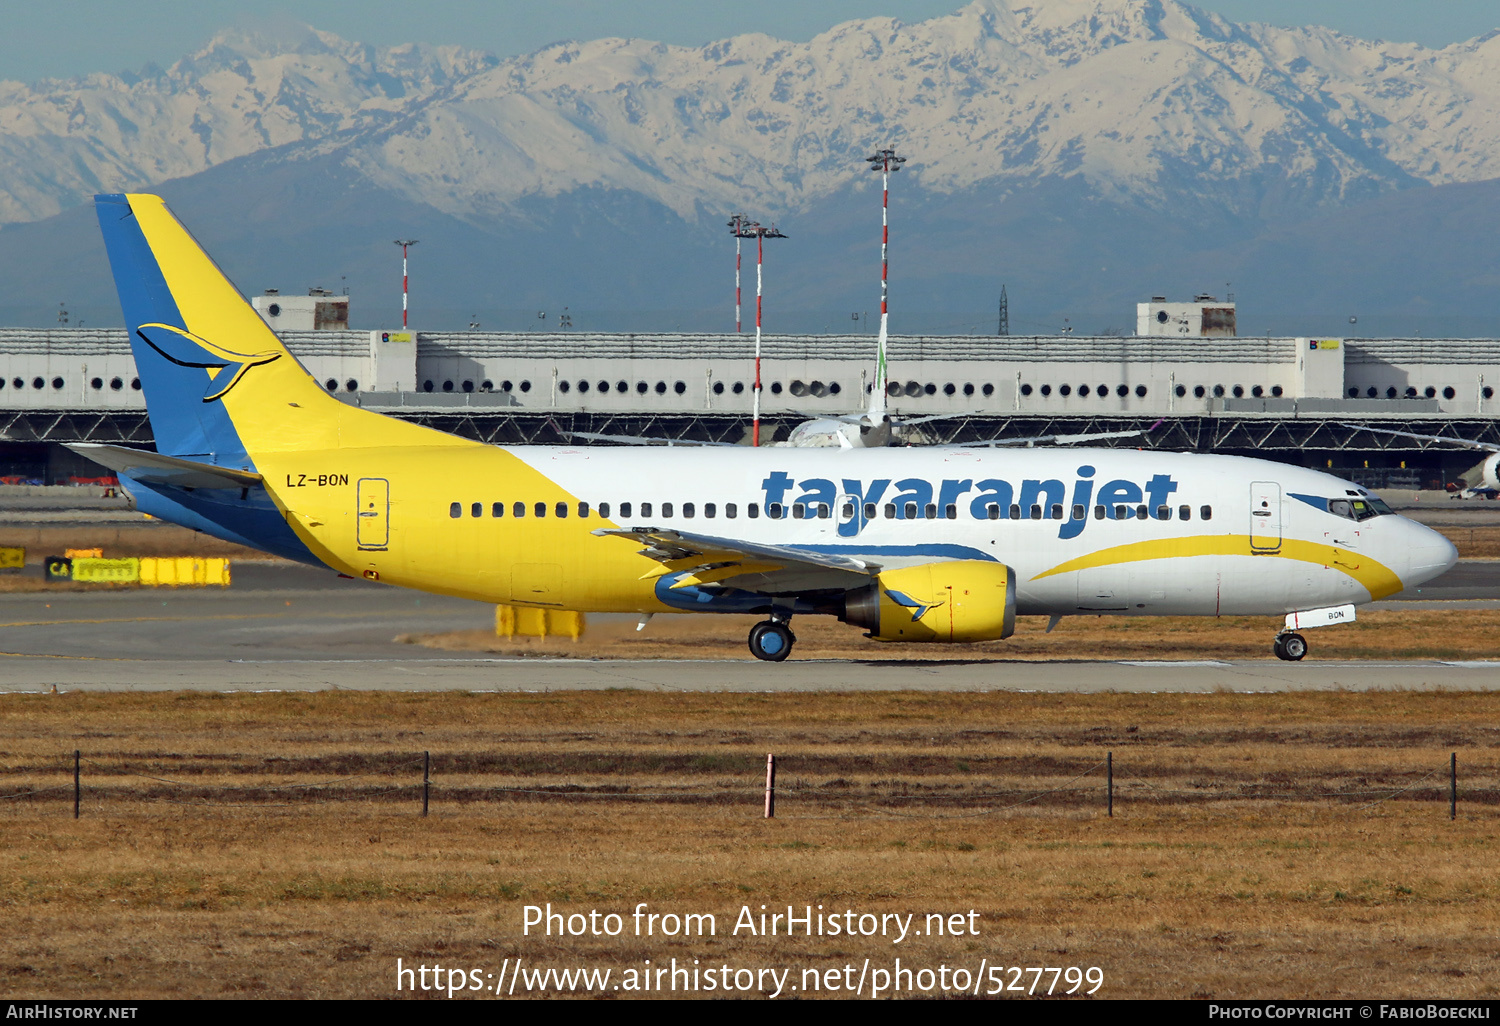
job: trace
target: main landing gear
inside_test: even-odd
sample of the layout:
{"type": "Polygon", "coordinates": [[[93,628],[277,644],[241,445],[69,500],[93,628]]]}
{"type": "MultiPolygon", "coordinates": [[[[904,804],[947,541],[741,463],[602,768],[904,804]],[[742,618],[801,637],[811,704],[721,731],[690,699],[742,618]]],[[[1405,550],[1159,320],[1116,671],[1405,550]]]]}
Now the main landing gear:
{"type": "Polygon", "coordinates": [[[785,660],[789,655],[796,640],[787,623],[775,620],[766,620],[755,625],[750,631],[748,642],[751,653],[758,659],[777,662],[785,660]]]}
{"type": "Polygon", "coordinates": [[[1300,634],[1289,632],[1277,634],[1273,646],[1273,651],[1279,659],[1289,661],[1299,661],[1307,654],[1308,648],[1305,638],[1300,634]]]}

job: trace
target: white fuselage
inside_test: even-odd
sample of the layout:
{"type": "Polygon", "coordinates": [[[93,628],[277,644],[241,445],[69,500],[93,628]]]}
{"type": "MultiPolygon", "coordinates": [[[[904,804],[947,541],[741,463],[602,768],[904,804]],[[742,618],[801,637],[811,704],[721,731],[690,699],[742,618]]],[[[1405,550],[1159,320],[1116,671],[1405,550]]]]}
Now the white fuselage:
{"type": "MultiPolygon", "coordinates": [[[[1113,449],[1045,449],[990,451],[954,448],[695,450],[517,447],[508,451],[604,516],[600,524],[675,529],[690,534],[838,553],[890,568],[955,559],[995,560],[1015,568],[1018,612],[1025,614],[1275,614],[1372,600],[1428,580],[1454,565],[1457,550],[1440,534],[1396,514],[1373,515],[1367,491],[1320,472],[1247,458],[1113,449]],[[1368,518],[1360,521],[1329,511],[1328,502],[1360,502],[1368,518]]],[[[528,501],[530,496],[472,494],[473,501],[528,501]]],[[[469,502],[470,487],[454,495],[469,502]]]]}

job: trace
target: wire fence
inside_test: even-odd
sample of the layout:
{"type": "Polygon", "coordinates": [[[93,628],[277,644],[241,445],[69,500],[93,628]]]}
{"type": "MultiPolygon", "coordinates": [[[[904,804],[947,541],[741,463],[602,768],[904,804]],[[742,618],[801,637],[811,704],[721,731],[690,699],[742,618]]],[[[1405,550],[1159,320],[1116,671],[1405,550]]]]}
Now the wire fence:
{"type": "MultiPolygon", "coordinates": [[[[379,763],[378,768],[329,776],[306,782],[227,783],[223,768],[198,766],[190,776],[166,776],[90,759],[75,751],[70,762],[4,768],[15,784],[0,788],[0,803],[71,802],[74,819],[141,802],[205,808],[244,809],[295,808],[337,803],[372,802],[407,806],[427,816],[433,804],[452,806],[501,802],[556,802],[678,805],[695,804],[763,806],[765,817],[774,817],[778,800],[795,819],[826,812],[910,818],[955,819],[996,815],[1022,808],[1096,809],[1111,817],[1131,807],[1267,802],[1329,804],[1365,812],[1395,800],[1445,805],[1450,819],[1456,818],[1460,796],[1458,752],[1451,753],[1445,764],[1415,776],[1416,769],[1386,771],[1386,782],[1370,784],[1368,772],[1360,771],[1354,786],[1328,788],[1311,781],[1307,787],[1274,786],[1260,781],[1195,781],[1190,787],[1164,786],[1127,767],[1116,767],[1112,751],[1101,761],[1067,766],[1048,760],[1051,775],[1073,772],[1056,784],[1004,787],[989,779],[977,787],[916,781],[876,781],[862,788],[841,777],[819,785],[799,779],[776,784],[776,770],[783,760],[768,754],[765,780],[673,784],[581,783],[510,785],[434,779],[432,754],[383,753],[343,759],[379,763]],[[16,778],[53,777],[71,768],[71,782],[43,785],[16,778]]],[[[1483,778],[1464,783],[1462,798],[1467,805],[1500,805],[1500,787],[1483,778]]],[[[472,757],[439,760],[456,778],[473,777],[472,757]]]]}

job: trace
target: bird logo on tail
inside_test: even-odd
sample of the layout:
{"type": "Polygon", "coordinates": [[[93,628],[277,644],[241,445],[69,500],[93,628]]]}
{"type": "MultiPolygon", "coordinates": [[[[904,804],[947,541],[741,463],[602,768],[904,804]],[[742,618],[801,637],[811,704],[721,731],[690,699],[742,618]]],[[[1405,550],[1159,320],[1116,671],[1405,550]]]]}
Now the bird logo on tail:
{"type": "Polygon", "coordinates": [[[221,399],[250,368],[275,361],[283,354],[278,351],[266,351],[254,354],[237,353],[214,344],[185,330],[161,322],[139,325],[138,333],[150,346],[168,360],[182,366],[203,368],[210,374],[201,400],[206,403],[221,399]]]}

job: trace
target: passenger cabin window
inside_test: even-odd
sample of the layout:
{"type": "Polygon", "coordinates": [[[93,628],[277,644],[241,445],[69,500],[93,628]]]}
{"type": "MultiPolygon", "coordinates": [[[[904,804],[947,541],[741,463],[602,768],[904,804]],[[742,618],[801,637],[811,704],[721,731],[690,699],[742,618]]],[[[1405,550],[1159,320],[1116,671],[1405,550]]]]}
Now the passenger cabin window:
{"type": "Polygon", "coordinates": [[[755,503],[751,503],[747,505],[747,516],[751,519],[757,519],[759,516],[759,504],[755,503]]]}
{"type": "Polygon", "coordinates": [[[581,500],[578,504],[578,516],[581,518],[587,518],[590,511],[590,503],[581,500]]]}
{"type": "Polygon", "coordinates": [[[494,502],[492,505],[491,515],[495,518],[502,518],[504,515],[504,502],[494,502]]]}
{"type": "Polygon", "coordinates": [[[944,512],[945,519],[957,519],[957,508],[956,504],[946,504],[944,512]]]}
{"type": "Polygon", "coordinates": [[[671,518],[674,514],[673,503],[669,502],[663,502],[661,505],[661,516],[664,518],[671,518]]]}
{"type": "Polygon", "coordinates": [[[1054,520],[1059,520],[1063,518],[1063,506],[1060,504],[1051,504],[1049,512],[1049,517],[1054,520]]]}
{"type": "Polygon", "coordinates": [[[542,518],[546,516],[546,504],[543,502],[536,502],[534,508],[534,513],[536,517],[542,518]]]}
{"type": "Polygon", "coordinates": [[[684,518],[694,518],[696,514],[696,503],[688,502],[682,505],[682,514],[684,518]]]}
{"type": "Polygon", "coordinates": [[[771,503],[767,505],[767,514],[770,519],[782,519],[784,510],[782,504],[778,503],[771,503]]]}
{"type": "Polygon", "coordinates": [[[1072,520],[1082,520],[1087,518],[1087,508],[1082,504],[1074,504],[1072,508],[1072,520]]]}
{"type": "Polygon", "coordinates": [[[483,503],[476,502],[471,504],[471,516],[475,518],[479,518],[483,516],[483,503]]]}
{"type": "Polygon", "coordinates": [[[937,508],[935,504],[929,503],[924,505],[924,515],[925,519],[935,519],[937,515],[937,508]]]}
{"type": "Polygon", "coordinates": [[[896,507],[894,503],[886,503],[884,509],[884,519],[896,519],[896,507]]]}
{"type": "Polygon", "coordinates": [[[1105,518],[1107,514],[1107,510],[1105,506],[1101,505],[1095,505],[1094,510],[1094,519],[1101,520],[1105,518]]]}
{"type": "Polygon", "coordinates": [[[1149,512],[1147,505],[1142,504],[1137,506],[1135,514],[1136,518],[1140,520],[1144,520],[1148,518],[1149,512]]]}
{"type": "Polygon", "coordinates": [[[725,506],[725,516],[729,519],[735,519],[738,515],[738,508],[736,503],[727,503],[725,506]]]}
{"type": "Polygon", "coordinates": [[[566,518],[569,514],[569,508],[568,503],[559,501],[555,505],[555,513],[558,518],[566,518]]]}
{"type": "Polygon", "coordinates": [[[1042,518],[1042,507],[1038,504],[1031,504],[1029,512],[1029,519],[1038,520],[1042,518]]]}
{"type": "Polygon", "coordinates": [[[640,505],[640,517],[652,517],[652,502],[642,502],[640,505]]]}
{"type": "Polygon", "coordinates": [[[457,502],[450,503],[449,514],[451,518],[460,518],[462,515],[462,508],[461,503],[457,502]]]}
{"type": "Polygon", "coordinates": [[[1206,521],[1211,520],[1212,512],[1212,507],[1208,505],[1205,505],[1200,508],[1200,518],[1206,521]]]}
{"type": "Polygon", "coordinates": [[[801,503],[797,503],[793,505],[793,519],[799,520],[804,519],[806,511],[806,505],[801,503]]]}
{"type": "Polygon", "coordinates": [[[524,503],[520,502],[514,502],[512,512],[514,517],[518,518],[522,518],[525,516],[526,508],[524,503]]]}
{"type": "Polygon", "coordinates": [[[817,516],[821,519],[826,519],[830,517],[831,513],[831,509],[829,505],[820,503],[817,507],[817,516]]]}
{"type": "Polygon", "coordinates": [[[874,503],[865,503],[863,507],[863,515],[865,520],[872,520],[876,519],[877,513],[877,505],[874,503]]]}
{"type": "Polygon", "coordinates": [[[1009,511],[1009,519],[1015,520],[1021,518],[1021,507],[1017,504],[1011,504],[1009,511]]]}
{"type": "Polygon", "coordinates": [[[1000,515],[1000,507],[996,504],[991,503],[986,506],[986,512],[988,520],[998,520],[1000,515]]]}
{"type": "Polygon", "coordinates": [[[598,504],[597,509],[598,514],[601,518],[608,519],[610,516],[610,504],[607,502],[602,502],[598,504]]]}
{"type": "Polygon", "coordinates": [[[717,506],[713,503],[706,503],[704,506],[704,516],[711,519],[716,517],[717,511],[717,506]]]}
{"type": "Polygon", "coordinates": [[[914,502],[908,502],[905,504],[904,519],[916,519],[917,515],[917,504],[914,502]]]}
{"type": "Polygon", "coordinates": [[[1171,519],[1171,507],[1165,505],[1157,507],[1156,518],[1159,520],[1166,521],[1171,519]]]}
{"type": "Polygon", "coordinates": [[[1187,521],[1191,519],[1191,506],[1184,504],[1179,507],[1178,515],[1180,520],[1187,521]]]}

